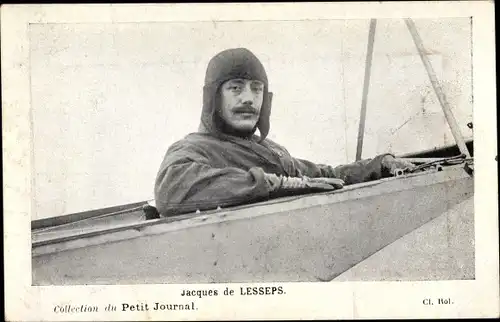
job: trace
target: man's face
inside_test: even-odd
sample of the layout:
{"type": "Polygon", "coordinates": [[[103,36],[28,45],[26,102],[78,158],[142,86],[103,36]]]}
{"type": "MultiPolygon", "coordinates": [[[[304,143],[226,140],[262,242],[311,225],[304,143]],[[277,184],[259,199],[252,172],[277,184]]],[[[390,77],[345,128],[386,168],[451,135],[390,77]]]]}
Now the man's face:
{"type": "Polygon", "coordinates": [[[262,106],[264,89],[264,85],[261,81],[242,79],[231,79],[222,84],[220,94],[221,92],[221,103],[220,110],[222,119],[231,127],[237,131],[248,132],[252,131],[255,127],[259,119],[260,111],[262,106]]]}

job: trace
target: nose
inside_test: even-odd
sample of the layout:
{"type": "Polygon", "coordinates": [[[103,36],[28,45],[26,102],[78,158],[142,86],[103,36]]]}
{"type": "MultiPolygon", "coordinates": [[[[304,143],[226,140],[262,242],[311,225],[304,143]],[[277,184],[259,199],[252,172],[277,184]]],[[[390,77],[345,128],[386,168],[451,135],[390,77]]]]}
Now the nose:
{"type": "Polygon", "coordinates": [[[245,105],[253,105],[254,99],[254,94],[251,89],[245,88],[244,88],[240,95],[241,103],[245,105]]]}

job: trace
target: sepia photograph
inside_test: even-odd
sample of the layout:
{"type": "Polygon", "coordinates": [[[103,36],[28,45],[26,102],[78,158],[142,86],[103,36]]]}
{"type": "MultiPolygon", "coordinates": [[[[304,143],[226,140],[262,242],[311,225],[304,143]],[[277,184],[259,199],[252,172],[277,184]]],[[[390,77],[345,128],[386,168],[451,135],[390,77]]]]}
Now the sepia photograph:
{"type": "Polygon", "coordinates": [[[283,281],[398,280],[474,279],[473,118],[471,47],[472,20],[468,18],[440,19],[389,19],[247,22],[214,22],[110,24],[30,24],[31,85],[34,138],[34,166],[35,210],[32,222],[33,284],[180,283],[283,281]]]}
{"type": "MultiPolygon", "coordinates": [[[[61,21],[50,21],[51,12],[25,7],[32,19],[23,29],[24,74],[26,95],[29,148],[22,156],[28,161],[26,213],[30,249],[23,261],[30,274],[23,279],[41,291],[56,287],[131,287],[178,287],[180,297],[210,297],[221,295],[217,285],[234,285],[239,296],[287,296],[292,287],[350,287],[359,282],[427,283],[475,283],[481,276],[484,252],[478,251],[478,202],[474,155],[485,156],[476,146],[497,140],[495,136],[474,146],[477,110],[486,107],[477,103],[476,57],[477,17],[470,15],[424,17],[367,15],[355,17],[288,18],[283,14],[274,19],[238,19],[240,15],[186,19],[112,19],[132,7],[116,5],[101,15],[76,21],[74,12],[61,21]]],[[[119,311],[198,310],[198,303],[172,304],[144,301],[117,305],[119,311]]],[[[54,304],[46,309],[62,319],[70,319],[69,314],[101,313],[105,303],[93,305],[83,302],[54,304]]],[[[420,306],[454,305],[457,300],[444,294],[419,298],[420,306]]],[[[2,11],[2,33],[7,27],[2,11]]],[[[87,15],[98,10],[90,5],[87,15]]]]}

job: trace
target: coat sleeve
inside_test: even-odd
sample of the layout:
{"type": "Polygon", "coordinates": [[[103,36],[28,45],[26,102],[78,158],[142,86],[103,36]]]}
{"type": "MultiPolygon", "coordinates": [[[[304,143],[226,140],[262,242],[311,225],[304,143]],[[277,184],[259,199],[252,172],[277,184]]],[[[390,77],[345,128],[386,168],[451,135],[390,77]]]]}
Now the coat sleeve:
{"type": "Polygon", "coordinates": [[[383,167],[381,162],[384,157],[388,155],[393,155],[389,153],[379,155],[373,158],[361,160],[359,161],[344,165],[333,167],[329,165],[319,164],[306,160],[292,157],[287,149],[273,141],[267,140],[268,144],[272,147],[273,150],[278,151],[285,156],[286,159],[291,160],[293,171],[288,171],[293,175],[298,177],[305,176],[313,178],[322,177],[338,178],[344,180],[346,185],[353,184],[375,180],[385,177],[391,176],[391,174],[383,167]]]}
{"type": "Polygon", "coordinates": [[[229,167],[217,168],[211,165],[209,160],[204,156],[202,151],[198,151],[194,146],[174,144],[169,149],[162,163],[155,182],[155,200],[159,213],[163,216],[170,216],[183,213],[206,210],[230,206],[267,199],[270,193],[272,186],[262,169],[258,167],[251,168],[248,172],[242,169],[229,167]]]}
{"type": "Polygon", "coordinates": [[[293,158],[293,162],[300,176],[301,175],[312,177],[325,177],[338,178],[344,180],[345,184],[347,185],[370,181],[390,176],[390,174],[386,171],[381,162],[384,156],[392,154],[383,154],[370,159],[366,159],[351,163],[334,167],[328,165],[318,164],[305,160],[296,158],[293,158]]]}

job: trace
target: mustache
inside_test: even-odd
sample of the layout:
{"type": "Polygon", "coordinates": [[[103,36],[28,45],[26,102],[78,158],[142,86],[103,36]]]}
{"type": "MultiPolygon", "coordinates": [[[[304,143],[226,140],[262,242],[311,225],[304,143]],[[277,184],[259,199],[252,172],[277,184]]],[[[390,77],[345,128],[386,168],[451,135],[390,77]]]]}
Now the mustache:
{"type": "Polygon", "coordinates": [[[251,106],[243,106],[239,107],[235,107],[233,110],[233,112],[238,113],[248,113],[257,114],[258,112],[258,110],[251,106]]]}

